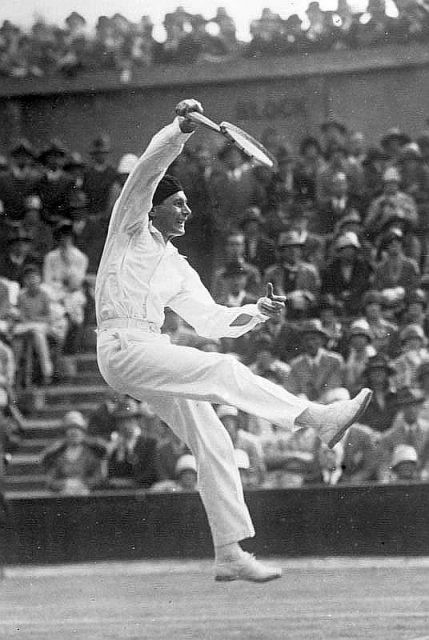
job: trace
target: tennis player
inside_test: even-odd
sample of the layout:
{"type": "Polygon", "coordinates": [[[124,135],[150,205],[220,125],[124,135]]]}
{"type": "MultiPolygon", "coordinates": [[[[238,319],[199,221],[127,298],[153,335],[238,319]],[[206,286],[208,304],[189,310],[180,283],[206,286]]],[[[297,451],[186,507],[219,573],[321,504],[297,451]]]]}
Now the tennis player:
{"type": "Polygon", "coordinates": [[[230,438],[210,403],[234,405],[248,414],[256,415],[289,430],[309,425],[318,428],[321,439],[333,445],[367,406],[372,392],[364,390],[353,400],[322,406],[294,396],[281,387],[253,374],[232,355],[206,352],[170,344],[168,337],[160,332],[164,317],[164,307],[170,307],[203,336],[209,338],[238,337],[281,312],[285,298],[273,295],[272,286],[257,303],[237,308],[227,308],[216,304],[186,259],[178,253],[171,240],[185,233],[185,224],[191,212],[184,191],[176,178],[165,174],[167,168],[181,152],[185,143],[198,125],[185,117],[192,111],[203,113],[202,105],[192,98],[178,103],[174,121],[155,135],[127,180],[114,207],[96,281],[96,306],[98,329],[97,347],[99,368],[106,382],[117,391],[148,402],[153,409],[191,449],[197,461],[199,491],[206,510],[215,548],[214,578],[219,581],[244,580],[263,582],[280,577],[280,569],[267,566],[243,550],[238,542],[255,534],[245,502],[230,438]]]}

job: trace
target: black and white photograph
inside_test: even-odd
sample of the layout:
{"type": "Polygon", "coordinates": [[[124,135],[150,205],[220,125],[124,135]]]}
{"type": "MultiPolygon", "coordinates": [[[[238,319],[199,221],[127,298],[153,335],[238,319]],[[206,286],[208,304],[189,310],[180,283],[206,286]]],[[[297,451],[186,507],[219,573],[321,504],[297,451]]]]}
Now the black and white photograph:
{"type": "Polygon", "coordinates": [[[1,0],[0,19],[0,638],[7,640],[429,640],[429,0],[167,0],[1,0]]]}

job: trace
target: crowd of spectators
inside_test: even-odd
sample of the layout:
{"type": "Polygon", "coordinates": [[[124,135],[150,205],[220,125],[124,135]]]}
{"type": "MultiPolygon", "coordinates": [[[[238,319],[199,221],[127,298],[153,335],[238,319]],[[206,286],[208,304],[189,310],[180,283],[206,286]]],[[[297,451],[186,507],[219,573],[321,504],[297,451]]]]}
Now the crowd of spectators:
{"type": "Polygon", "coordinates": [[[241,56],[256,58],[263,56],[277,56],[325,50],[348,49],[421,40],[425,42],[429,33],[429,12],[425,4],[416,0],[395,0],[396,16],[386,14],[386,0],[369,0],[365,12],[353,12],[346,0],[339,0],[336,10],[323,11],[317,1],[313,0],[307,6],[304,22],[296,13],[284,18],[267,8],[249,26],[250,42],[244,42],[237,39],[236,25],[224,7],[219,7],[212,18],[205,18],[200,14],[192,14],[179,7],[173,12],[166,14],[163,23],[166,41],[160,42],[154,38],[154,25],[149,15],[144,15],[137,24],[118,13],[110,17],[100,16],[93,32],[89,29],[84,17],[74,12],[67,17],[63,26],[51,25],[39,18],[27,32],[5,19],[0,30],[0,74],[18,78],[51,76],[55,74],[75,75],[82,71],[116,70],[122,82],[130,81],[134,70],[161,63],[176,64],[189,64],[202,61],[223,61],[241,56]]]}
{"type": "MultiPolygon", "coordinates": [[[[306,137],[295,151],[272,126],[261,137],[279,162],[276,171],[253,164],[232,145],[218,149],[199,145],[187,147],[168,170],[181,180],[192,210],[185,236],[174,241],[200,274],[218,304],[237,307],[263,296],[267,283],[288,300],[283,314],[238,339],[207,340],[203,338],[168,308],[163,329],[173,343],[233,354],[256,373],[312,401],[327,403],[354,395],[365,385],[375,390],[367,412],[333,451],[326,449],[312,429],[290,434],[227,406],[215,407],[237,450],[237,460],[246,488],[280,487],[313,483],[427,481],[429,474],[429,261],[429,132],[424,130],[413,138],[396,128],[386,131],[376,144],[336,119],[321,123],[318,136],[306,137]]],[[[105,133],[92,141],[85,158],[53,139],[39,152],[26,140],[20,140],[4,158],[0,175],[0,339],[0,404],[5,413],[17,389],[72,377],[74,355],[85,346],[85,328],[94,336],[93,285],[113,203],[137,159],[127,153],[116,168],[109,163],[110,141],[105,133]]],[[[195,486],[195,463],[190,452],[154,417],[149,407],[130,407],[130,399],[107,398],[89,421],[75,412],[65,418],[65,438],[44,453],[43,462],[53,491],[84,492],[99,487],[183,491],[195,486]]]]}

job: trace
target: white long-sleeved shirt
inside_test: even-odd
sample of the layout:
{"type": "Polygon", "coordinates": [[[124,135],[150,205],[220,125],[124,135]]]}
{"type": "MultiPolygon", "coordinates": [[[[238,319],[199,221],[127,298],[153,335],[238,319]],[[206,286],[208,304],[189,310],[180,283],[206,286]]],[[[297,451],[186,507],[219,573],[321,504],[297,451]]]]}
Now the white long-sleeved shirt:
{"type": "Polygon", "coordinates": [[[162,235],[149,221],[153,195],[160,180],[171,163],[180,153],[190,134],[182,134],[177,117],[173,122],[156,134],[127,180],[113,210],[107,237],[96,280],[95,298],[98,328],[103,329],[103,321],[108,320],[111,327],[115,319],[145,320],[160,329],[164,320],[164,308],[168,306],[192,326],[202,336],[210,338],[238,337],[266,319],[253,303],[237,308],[229,308],[216,304],[196,273],[170,242],[165,242],[162,235]],[[231,326],[232,322],[244,313],[251,317],[245,325],[231,326]]]}

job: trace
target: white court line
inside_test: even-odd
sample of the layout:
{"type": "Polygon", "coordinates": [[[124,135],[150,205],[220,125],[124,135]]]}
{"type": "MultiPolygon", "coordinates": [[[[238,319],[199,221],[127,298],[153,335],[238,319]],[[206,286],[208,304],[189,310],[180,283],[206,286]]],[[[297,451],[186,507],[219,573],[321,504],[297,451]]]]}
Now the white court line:
{"type": "MultiPolygon", "coordinates": [[[[131,618],[127,616],[126,622],[127,626],[132,624],[142,626],[150,624],[155,625],[172,623],[176,625],[181,624],[199,623],[222,624],[226,622],[234,623],[253,620],[258,621],[268,621],[278,618],[278,614],[272,615],[260,613],[252,619],[247,615],[228,615],[224,612],[218,615],[163,615],[141,618],[131,618]]],[[[73,625],[78,626],[108,624],[109,626],[116,625],[123,627],[124,621],[114,617],[107,617],[95,616],[86,618],[77,617],[57,618],[49,617],[49,620],[37,620],[25,621],[21,618],[0,621],[0,629],[12,626],[25,627],[43,627],[50,628],[54,625],[65,626],[73,625]]],[[[334,614],[319,614],[312,612],[288,612],[285,620],[292,622],[295,618],[298,622],[303,620],[312,621],[318,621],[327,620],[331,621],[340,620],[350,620],[354,619],[362,621],[362,612],[338,612],[334,614]]],[[[428,617],[428,612],[391,612],[364,612],[365,619],[383,619],[392,618],[419,619],[428,617]]],[[[429,636],[418,638],[412,640],[428,640],[429,636]]]]}
{"type": "MultiPolygon", "coordinates": [[[[74,576],[144,575],[197,573],[211,571],[213,563],[211,560],[174,560],[116,561],[107,562],[79,563],[67,565],[54,565],[34,566],[30,565],[8,566],[4,567],[4,576],[8,578],[25,577],[74,576]]],[[[291,569],[304,570],[379,569],[429,569],[429,557],[406,557],[402,556],[386,557],[338,557],[316,558],[267,558],[268,562],[279,564],[286,570],[291,569]]]]}

